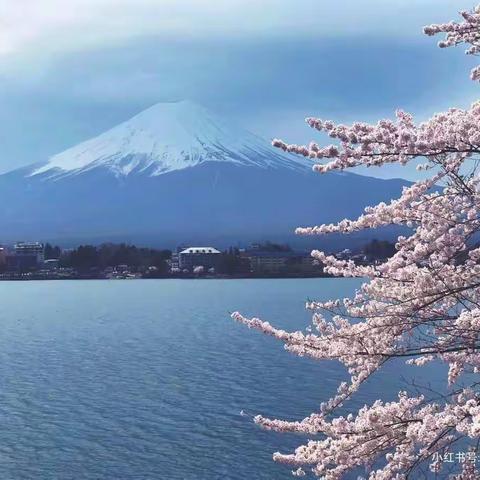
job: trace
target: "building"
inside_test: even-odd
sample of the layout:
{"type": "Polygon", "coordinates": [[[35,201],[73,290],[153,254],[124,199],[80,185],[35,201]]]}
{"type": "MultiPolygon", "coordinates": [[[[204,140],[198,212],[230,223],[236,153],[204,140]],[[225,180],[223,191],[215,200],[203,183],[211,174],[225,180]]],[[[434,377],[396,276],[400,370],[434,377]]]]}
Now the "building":
{"type": "Polygon", "coordinates": [[[60,260],[58,259],[48,259],[44,261],[44,265],[45,269],[52,271],[53,271],[59,268],[59,264],[60,260]]]}
{"type": "Polygon", "coordinates": [[[179,253],[173,252],[171,256],[170,263],[170,270],[173,272],[178,272],[180,268],[179,257],[179,253]]]}
{"type": "Polygon", "coordinates": [[[31,256],[36,258],[37,264],[42,265],[45,259],[45,255],[44,251],[45,249],[44,244],[37,242],[19,242],[14,245],[14,252],[16,256],[31,256]]]}
{"type": "Polygon", "coordinates": [[[7,250],[3,247],[0,246],[0,269],[4,267],[6,264],[7,250]]]}
{"type": "Polygon", "coordinates": [[[14,245],[13,251],[13,255],[7,255],[6,262],[7,270],[25,272],[35,270],[41,267],[43,267],[45,258],[44,251],[44,244],[37,242],[19,242],[14,245]]]}
{"type": "Polygon", "coordinates": [[[316,266],[312,257],[308,253],[289,251],[263,251],[254,249],[246,251],[243,255],[247,257],[250,263],[251,273],[258,275],[273,275],[289,273],[294,274],[312,274],[320,269],[316,266]]]}
{"type": "Polygon", "coordinates": [[[6,270],[10,272],[30,272],[38,269],[39,267],[36,256],[30,255],[8,255],[6,258],[6,270]]]}
{"type": "Polygon", "coordinates": [[[190,247],[181,251],[178,255],[178,263],[181,270],[193,271],[195,267],[204,267],[205,270],[216,269],[218,266],[220,259],[221,252],[213,247],[190,247]]]}

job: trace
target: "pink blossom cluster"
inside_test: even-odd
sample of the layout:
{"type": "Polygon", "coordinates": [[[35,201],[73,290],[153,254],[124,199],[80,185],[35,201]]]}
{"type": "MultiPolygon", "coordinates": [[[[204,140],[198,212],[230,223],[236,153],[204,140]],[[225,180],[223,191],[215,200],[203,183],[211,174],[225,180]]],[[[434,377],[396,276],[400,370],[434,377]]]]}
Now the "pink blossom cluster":
{"type": "MultiPolygon", "coordinates": [[[[312,439],[291,453],[276,453],[273,459],[291,466],[296,477],[310,472],[327,480],[337,480],[353,469],[364,467],[370,480],[415,478],[415,471],[423,463],[428,462],[432,471],[441,474],[445,466],[439,461],[432,461],[432,456],[464,440],[477,449],[480,439],[480,247],[480,101],[466,109],[451,109],[417,125],[408,113],[398,110],[395,121],[383,120],[376,124],[356,123],[349,126],[314,118],[306,119],[311,127],[329,135],[337,143],[323,148],[315,143],[299,147],[276,139],[273,144],[285,151],[311,158],[315,163],[314,170],[321,173],[361,166],[379,166],[391,163],[404,164],[418,158],[424,158],[423,169],[431,173],[429,178],[405,188],[397,199],[368,208],[357,219],[345,219],[335,224],[301,227],[296,233],[305,235],[344,234],[391,225],[406,226],[411,234],[397,238],[395,255],[378,265],[364,266],[315,250],[312,255],[331,276],[364,278],[364,282],[352,298],[308,302],[307,307],[312,313],[312,327],[306,331],[287,332],[257,318],[248,318],[237,312],[232,315],[235,320],[280,340],[291,353],[320,360],[337,360],[345,366],[350,376],[349,382],[340,385],[336,394],[312,414],[300,421],[280,420],[257,416],[255,422],[269,430],[301,433],[312,439]],[[397,402],[378,401],[346,416],[338,416],[337,408],[347,408],[349,400],[364,382],[386,363],[397,357],[419,367],[433,361],[445,364],[449,368],[445,381],[448,392],[436,400],[400,392],[397,402]]],[[[442,47],[468,42],[471,54],[480,52],[480,6],[472,12],[461,12],[465,22],[426,26],[426,34],[448,33],[442,47]]],[[[480,477],[472,465],[465,465],[455,478],[467,480],[480,477]]]]}
{"type": "Polygon", "coordinates": [[[467,110],[453,108],[444,113],[438,114],[426,122],[416,125],[411,115],[397,110],[396,121],[385,119],[375,124],[355,123],[349,126],[315,118],[307,118],[307,124],[316,130],[323,132],[336,141],[338,145],[331,145],[321,149],[314,141],[308,145],[288,144],[278,139],[273,140],[273,145],[287,152],[298,154],[316,160],[327,160],[327,163],[316,163],[313,169],[323,174],[331,170],[342,170],[358,166],[379,166],[389,163],[398,163],[404,165],[413,159],[423,157],[429,160],[428,166],[432,167],[439,163],[446,168],[455,168],[455,164],[461,163],[466,158],[480,151],[480,133],[477,127],[480,120],[480,102],[476,102],[467,110]]]}
{"type": "MultiPolygon", "coordinates": [[[[471,11],[461,11],[460,14],[463,18],[462,22],[451,22],[440,24],[434,24],[424,27],[424,33],[430,36],[445,33],[445,39],[438,43],[440,48],[447,48],[452,46],[456,46],[460,44],[466,44],[468,47],[465,53],[468,55],[478,55],[480,52],[480,4],[471,11]]],[[[473,68],[471,75],[472,80],[476,81],[480,80],[480,66],[473,68]]]]}

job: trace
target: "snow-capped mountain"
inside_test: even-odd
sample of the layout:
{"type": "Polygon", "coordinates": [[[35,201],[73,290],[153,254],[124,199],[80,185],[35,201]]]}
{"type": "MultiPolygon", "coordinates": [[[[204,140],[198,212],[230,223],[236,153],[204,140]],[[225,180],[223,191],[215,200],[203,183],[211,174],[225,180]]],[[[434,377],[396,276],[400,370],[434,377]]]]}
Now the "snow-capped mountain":
{"type": "Polygon", "coordinates": [[[215,115],[198,105],[188,101],[156,104],[125,122],[92,139],[84,142],[50,158],[47,163],[33,170],[30,175],[34,176],[47,173],[52,177],[56,178],[71,174],[77,175],[98,167],[105,167],[119,176],[141,173],[153,176],[198,165],[207,161],[228,162],[245,166],[255,166],[263,168],[306,168],[307,162],[297,157],[287,156],[272,147],[263,139],[215,115]]]}
{"type": "MultiPolygon", "coordinates": [[[[190,102],[180,102],[156,105],[100,135],[50,158],[0,176],[0,241],[38,239],[76,243],[80,241],[132,241],[172,247],[180,243],[198,243],[211,244],[218,247],[267,239],[291,242],[295,227],[335,221],[360,214],[364,207],[396,197],[407,182],[400,180],[381,180],[349,173],[321,175],[311,172],[310,161],[280,152],[264,140],[190,102]]],[[[339,247],[338,239],[333,239],[335,248],[339,247]]]]}

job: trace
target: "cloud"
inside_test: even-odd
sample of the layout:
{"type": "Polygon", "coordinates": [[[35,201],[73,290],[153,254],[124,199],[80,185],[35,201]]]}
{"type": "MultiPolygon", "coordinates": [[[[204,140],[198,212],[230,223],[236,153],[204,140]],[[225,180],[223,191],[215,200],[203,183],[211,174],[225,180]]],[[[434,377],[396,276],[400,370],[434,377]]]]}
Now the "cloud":
{"type": "Polygon", "coordinates": [[[422,24],[454,18],[459,0],[192,0],[0,0],[0,145],[0,171],[41,160],[114,125],[156,102],[189,98],[236,120],[267,138],[279,135],[292,143],[312,140],[312,133],[302,121],[306,115],[320,115],[347,123],[354,119],[373,120],[390,115],[398,106],[422,115],[454,105],[462,106],[476,94],[476,85],[467,78],[472,60],[457,49],[446,51],[435,48],[435,42],[421,34],[422,24]]]}
{"type": "Polygon", "coordinates": [[[114,44],[130,38],[152,34],[180,36],[212,35],[229,36],[264,36],[275,35],[286,36],[319,35],[382,34],[406,36],[420,35],[419,30],[424,23],[451,18],[459,6],[455,0],[418,0],[413,8],[411,0],[345,0],[335,2],[328,0],[93,0],[0,0],[0,54],[10,56],[31,51],[43,55],[75,49],[90,48],[100,45],[114,44]]]}

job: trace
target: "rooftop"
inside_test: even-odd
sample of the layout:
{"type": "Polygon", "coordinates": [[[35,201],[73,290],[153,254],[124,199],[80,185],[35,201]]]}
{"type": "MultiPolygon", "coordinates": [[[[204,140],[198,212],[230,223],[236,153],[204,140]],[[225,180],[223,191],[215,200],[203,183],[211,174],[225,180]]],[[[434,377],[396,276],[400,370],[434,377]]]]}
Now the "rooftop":
{"type": "Polygon", "coordinates": [[[180,254],[217,254],[222,253],[216,249],[212,247],[190,247],[180,252],[180,254]]]}
{"type": "Polygon", "coordinates": [[[41,247],[45,246],[41,243],[39,242],[16,242],[14,246],[15,248],[32,247],[41,247]]]}

